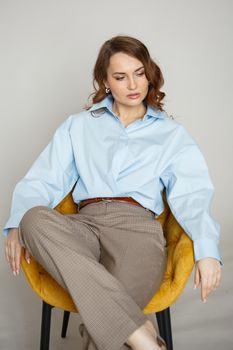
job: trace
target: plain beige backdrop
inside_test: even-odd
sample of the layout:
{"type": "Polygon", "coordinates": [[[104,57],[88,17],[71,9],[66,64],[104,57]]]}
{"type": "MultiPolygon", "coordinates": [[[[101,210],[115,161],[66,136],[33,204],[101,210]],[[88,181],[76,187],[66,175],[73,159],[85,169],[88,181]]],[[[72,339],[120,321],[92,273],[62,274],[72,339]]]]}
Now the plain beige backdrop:
{"type": "MultiPolygon", "coordinates": [[[[193,272],[181,297],[171,308],[174,350],[198,349],[215,350],[232,350],[233,298],[232,278],[233,260],[233,225],[231,205],[232,192],[232,134],[233,128],[232,87],[233,72],[232,27],[233,4],[231,0],[174,0],[166,1],[146,0],[142,1],[132,0],[103,1],[47,0],[0,0],[0,79],[1,157],[0,218],[2,229],[9,216],[12,192],[17,182],[23,177],[38,155],[50,140],[55,130],[70,114],[80,111],[87,102],[88,95],[92,92],[92,70],[100,47],[104,41],[118,34],[135,36],[146,44],[152,56],[160,66],[164,75],[165,107],[168,113],[185,126],[199,145],[206,159],[215,188],[215,193],[212,203],[212,214],[221,226],[220,252],[223,260],[222,282],[219,288],[208,297],[206,305],[202,303],[199,290],[193,291],[193,272]]],[[[0,350],[28,350],[39,349],[41,313],[41,301],[28,285],[22,271],[19,276],[14,277],[5,259],[4,250],[4,238],[2,234],[1,246],[0,321],[0,350]]],[[[63,312],[59,309],[53,309],[50,349],[81,349],[78,331],[79,315],[72,313],[66,339],[59,338],[63,312]]]]}

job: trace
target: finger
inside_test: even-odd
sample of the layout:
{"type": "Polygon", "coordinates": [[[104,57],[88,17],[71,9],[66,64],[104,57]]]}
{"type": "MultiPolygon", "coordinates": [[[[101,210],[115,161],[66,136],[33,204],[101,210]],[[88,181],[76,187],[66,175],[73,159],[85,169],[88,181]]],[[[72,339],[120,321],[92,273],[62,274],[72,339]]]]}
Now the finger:
{"type": "Polygon", "coordinates": [[[7,256],[7,260],[9,264],[10,269],[13,271],[12,261],[11,260],[11,252],[9,246],[7,246],[6,251],[7,256]]]}
{"type": "Polygon", "coordinates": [[[200,280],[200,274],[198,269],[196,266],[194,281],[194,289],[195,289],[199,286],[200,280]]]}
{"type": "Polygon", "coordinates": [[[12,258],[12,253],[11,244],[12,243],[8,242],[7,247],[7,253],[9,261],[10,266],[13,271],[12,258]]]}
{"type": "Polygon", "coordinates": [[[214,270],[212,277],[212,281],[211,290],[212,291],[216,290],[218,285],[219,280],[219,276],[221,272],[220,273],[219,269],[215,269],[217,270],[214,270]]]}
{"type": "Polygon", "coordinates": [[[210,294],[211,293],[213,289],[213,285],[211,281],[210,281],[208,282],[207,283],[206,294],[206,298],[204,299],[207,299],[210,294]]]}
{"type": "Polygon", "coordinates": [[[16,274],[19,274],[20,268],[20,261],[21,251],[21,247],[19,244],[16,249],[15,258],[16,274]]]}
{"type": "Polygon", "coordinates": [[[12,241],[10,244],[10,253],[11,267],[14,275],[16,276],[17,272],[17,250],[19,249],[16,243],[12,241]]]}
{"type": "Polygon", "coordinates": [[[10,251],[11,253],[10,252],[11,266],[12,270],[15,276],[16,274],[16,269],[15,254],[15,247],[13,243],[11,243],[10,251]]]}
{"type": "Polygon", "coordinates": [[[201,290],[201,298],[204,303],[206,300],[206,286],[203,280],[202,279],[201,290]]]}
{"type": "Polygon", "coordinates": [[[214,286],[214,290],[215,290],[219,287],[220,283],[221,276],[221,272],[219,271],[218,273],[217,271],[216,278],[214,286]]]}
{"type": "Polygon", "coordinates": [[[10,263],[9,255],[8,250],[8,246],[9,245],[5,244],[5,256],[8,263],[10,263]]]}
{"type": "Polygon", "coordinates": [[[31,256],[29,251],[25,248],[25,258],[30,258],[30,256],[31,256]]]}
{"type": "Polygon", "coordinates": [[[211,290],[212,288],[212,291],[216,290],[217,286],[217,274],[216,272],[213,278],[212,286],[211,290]]]}
{"type": "Polygon", "coordinates": [[[206,283],[205,284],[205,298],[203,299],[207,300],[207,298],[210,294],[212,292],[215,279],[215,275],[216,274],[212,273],[208,275],[207,276],[205,279],[206,283]]]}
{"type": "Polygon", "coordinates": [[[207,301],[208,291],[208,281],[206,277],[204,275],[202,278],[201,296],[201,298],[203,302],[206,302],[207,301]]]}
{"type": "Polygon", "coordinates": [[[10,254],[10,263],[11,269],[14,275],[16,275],[15,268],[15,260],[14,251],[13,253],[11,249],[10,254]]]}
{"type": "Polygon", "coordinates": [[[218,288],[220,284],[221,280],[221,270],[217,275],[217,282],[216,287],[218,288]]]}
{"type": "Polygon", "coordinates": [[[30,254],[28,250],[26,248],[25,250],[25,259],[26,259],[29,264],[30,262],[30,254]]]}

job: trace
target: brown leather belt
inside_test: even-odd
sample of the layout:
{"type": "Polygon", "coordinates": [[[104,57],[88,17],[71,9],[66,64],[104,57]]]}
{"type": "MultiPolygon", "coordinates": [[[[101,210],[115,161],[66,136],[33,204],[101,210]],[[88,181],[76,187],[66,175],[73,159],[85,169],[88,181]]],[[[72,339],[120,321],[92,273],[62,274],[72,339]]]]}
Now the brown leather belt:
{"type": "Polygon", "coordinates": [[[148,211],[149,211],[154,214],[154,212],[150,210],[149,209],[144,207],[138,202],[131,197],[97,197],[95,198],[90,198],[79,202],[78,204],[78,208],[79,210],[86,205],[92,203],[102,201],[113,201],[128,202],[134,205],[140,206],[141,207],[148,211]]]}

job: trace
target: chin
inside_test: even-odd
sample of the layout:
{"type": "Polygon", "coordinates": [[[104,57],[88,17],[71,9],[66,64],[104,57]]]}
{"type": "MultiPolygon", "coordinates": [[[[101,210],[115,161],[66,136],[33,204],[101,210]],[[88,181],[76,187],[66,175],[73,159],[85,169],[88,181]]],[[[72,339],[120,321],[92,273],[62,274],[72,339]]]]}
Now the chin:
{"type": "Polygon", "coordinates": [[[130,107],[130,105],[132,106],[139,105],[143,102],[144,98],[144,96],[142,99],[141,95],[138,99],[131,99],[133,100],[126,98],[125,103],[126,105],[127,103],[130,107]]]}
{"type": "Polygon", "coordinates": [[[135,101],[137,100],[135,100],[123,102],[121,103],[124,104],[126,106],[132,107],[133,106],[137,106],[141,105],[142,101],[140,100],[142,99],[135,101]]]}

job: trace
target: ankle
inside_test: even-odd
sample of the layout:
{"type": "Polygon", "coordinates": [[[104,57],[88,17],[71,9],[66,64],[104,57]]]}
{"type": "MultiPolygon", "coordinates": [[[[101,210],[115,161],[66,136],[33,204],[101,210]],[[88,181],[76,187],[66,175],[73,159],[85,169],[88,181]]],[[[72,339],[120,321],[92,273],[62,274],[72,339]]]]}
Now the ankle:
{"type": "Polygon", "coordinates": [[[130,335],[125,343],[133,349],[137,350],[144,349],[154,349],[156,350],[160,348],[156,346],[156,337],[157,333],[151,323],[150,327],[147,320],[146,322],[130,335]],[[152,332],[151,327],[152,326],[154,330],[154,332],[152,332]]]}
{"type": "Polygon", "coordinates": [[[148,349],[153,350],[166,350],[166,344],[164,340],[159,334],[150,320],[147,320],[146,322],[130,335],[125,343],[128,346],[134,350],[148,349]]]}

